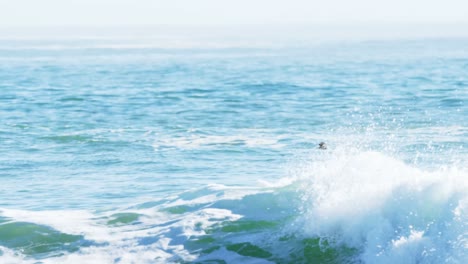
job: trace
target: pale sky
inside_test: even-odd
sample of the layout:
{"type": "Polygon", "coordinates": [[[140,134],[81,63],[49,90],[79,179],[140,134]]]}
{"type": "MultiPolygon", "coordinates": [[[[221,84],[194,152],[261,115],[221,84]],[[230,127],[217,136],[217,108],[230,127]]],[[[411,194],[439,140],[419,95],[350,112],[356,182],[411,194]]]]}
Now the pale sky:
{"type": "Polygon", "coordinates": [[[468,22],[468,0],[319,0],[180,0],[7,0],[0,0],[0,27],[29,26],[102,26],[125,25],[223,25],[256,24],[335,23],[365,22],[404,23],[447,23],[468,22]]]}

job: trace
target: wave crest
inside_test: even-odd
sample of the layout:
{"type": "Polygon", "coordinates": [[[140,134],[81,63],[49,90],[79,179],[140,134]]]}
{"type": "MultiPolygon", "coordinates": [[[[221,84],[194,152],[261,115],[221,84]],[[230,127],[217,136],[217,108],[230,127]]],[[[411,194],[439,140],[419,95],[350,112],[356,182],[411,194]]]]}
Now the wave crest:
{"type": "Polygon", "coordinates": [[[453,168],[443,168],[433,171],[427,171],[412,167],[400,161],[377,152],[363,152],[361,153],[330,155],[326,161],[307,165],[300,180],[303,204],[301,209],[303,214],[298,220],[307,235],[325,238],[337,245],[344,245],[361,250],[360,259],[365,263],[464,263],[468,260],[466,253],[468,248],[467,214],[468,187],[466,179],[466,169],[453,168]]]}

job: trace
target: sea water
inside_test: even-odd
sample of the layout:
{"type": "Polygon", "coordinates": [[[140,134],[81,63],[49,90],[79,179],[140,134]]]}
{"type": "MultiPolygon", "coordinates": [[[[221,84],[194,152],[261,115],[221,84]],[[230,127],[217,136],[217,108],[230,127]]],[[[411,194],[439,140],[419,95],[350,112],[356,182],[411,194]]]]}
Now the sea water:
{"type": "Polygon", "coordinates": [[[440,39],[340,42],[278,47],[239,46],[235,47],[169,47],[108,44],[90,39],[72,41],[2,39],[0,47],[0,263],[454,263],[468,263],[468,39],[440,39]],[[322,151],[316,147],[322,140],[329,148],[322,151]]]}

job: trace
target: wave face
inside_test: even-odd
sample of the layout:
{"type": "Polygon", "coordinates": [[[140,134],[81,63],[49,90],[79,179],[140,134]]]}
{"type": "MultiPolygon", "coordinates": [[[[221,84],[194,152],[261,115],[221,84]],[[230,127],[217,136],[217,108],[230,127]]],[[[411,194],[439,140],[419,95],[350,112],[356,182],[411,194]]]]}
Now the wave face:
{"type": "Polygon", "coordinates": [[[0,180],[0,263],[391,263],[468,263],[468,130],[466,101],[468,85],[466,40],[452,40],[398,41],[331,44],[291,48],[153,48],[143,47],[119,48],[103,46],[102,41],[82,40],[78,43],[53,41],[29,43],[25,40],[0,40],[0,180]],[[322,140],[328,144],[327,151],[316,148],[322,140]]]}
{"type": "Polygon", "coordinates": [[[336,245],[341,245],[357,249],[359,253],[357,257],[363,263],[459,263],[466,261],[467,234],[466,225],[468,219],[466,213],[468,203],[466,173],[466,169],[461,170],[455,166],[433,170],[424,170],[410,166],[400,161],[377,152],[359,152],[352,155],[336,156],[320,165],[313,164],[307,171],[313,173],[300,185],[304,190],[304,214],[299,218],[303,225],[303,231],[308,234],[332,241],[336,245]]]}
{"type": "Polygon", "coordinates": [[[321,160],[303,164],[295,177],[253,188],[216,185],[184,192],[169,198],[134,205],[123,209],[91,213],[84,211],[32,211],[3,209],[0,230],[3,258],[12,262],[34,263],[38,258],[44,263],[180,263],[185,262],[208,263],[336,263],[462,263],[467,260],[468,234],[466,230],[468,203],[467,171],[452,167],[428,171],[416,168],[378,152],[366,151],[328,153],[321,160]]]}

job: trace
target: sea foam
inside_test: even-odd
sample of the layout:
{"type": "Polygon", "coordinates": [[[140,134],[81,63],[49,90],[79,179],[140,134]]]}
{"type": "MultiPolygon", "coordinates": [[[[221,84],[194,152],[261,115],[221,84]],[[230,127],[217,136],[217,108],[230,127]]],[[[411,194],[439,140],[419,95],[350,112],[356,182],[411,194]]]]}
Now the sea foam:
{"type": "Polygon", "coordinates": [[[468,191],[467,173],[466,168],[447,167],[429,171],[411,166],[396,159],[377,152],[356,152],[347,154],[341,153],[330,155],[324,162],[312,162],[302,168],[302,177],[299,181],[303,193],[302,216],[298,219],[304,232],[311,236],[317,236],[338,245],[344,245],[360,250],[359,259],[365,263],[466,263],[468,259],[468,233],[467,229],[468,191]]]}

